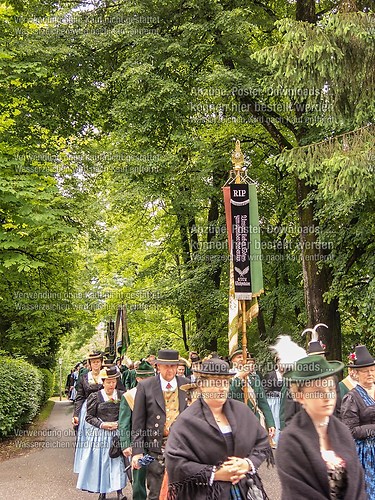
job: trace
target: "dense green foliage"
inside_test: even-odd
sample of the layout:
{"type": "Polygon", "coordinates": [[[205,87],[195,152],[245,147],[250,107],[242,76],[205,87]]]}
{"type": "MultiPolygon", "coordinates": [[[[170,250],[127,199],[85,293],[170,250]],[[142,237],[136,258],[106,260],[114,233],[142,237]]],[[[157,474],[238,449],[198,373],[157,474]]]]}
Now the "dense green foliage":
{"type": "Polygon", "coordinates": [[[261,351],[281,332],[296,335],[313,322],[327,322],[332,333],[326,340],[333,355],[340,356],[341,337],[345,354],[360,339],[372,347],[374,284],[374,113],[374,3],[321,0],[230,2],[193,0],[183,3],[173,0],[108,2],[86,8],[68,3],[9,2],[0,6],[1,41],[0,66],[0,349],[13,355],[22,354],[41,367],[51,368],[62,340],[64,365],[83,359],[90,348],[104,346],[104,336],[96,326],[114,316],[119,305],[126,304],[131,342],[128,355],[135,358],[162,347],[227,352],[228,250],[221,188],[228,177],[234,138],[241,140],[249,176],[257,182],[262,235],[265,293],[260,300],[261,314],[249,327],[250,348],[261,351]]]}
{"type": "Polygon", "coordinates": [[[55,386],[55,375],[50,370],[43,368],[39,368],[39,372],[41,373],[42,377],[42,394],[41,403],[42,405],[47,402],[48,399],[53,395],[55,386]]]}
{"type": "Polygon", "coordinates": [[[50,396],[53,388],[53,375],[47,370],[40,370],[23,360],[0,356],[0,437],[13,433],[18,429],[31,422],[38,412],[41,407],[47,400],[50,396]]]}

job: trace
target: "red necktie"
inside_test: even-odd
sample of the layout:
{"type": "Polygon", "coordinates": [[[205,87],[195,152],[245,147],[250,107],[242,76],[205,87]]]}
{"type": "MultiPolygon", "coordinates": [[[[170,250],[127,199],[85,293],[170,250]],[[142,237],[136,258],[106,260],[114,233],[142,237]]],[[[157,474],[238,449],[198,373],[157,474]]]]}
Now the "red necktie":
{"type": "Polygon", "coordinates": [[[172,390],[172,385],[168,382],[166,386],[166,389],[170,390],[171,388],[172,390]]]}

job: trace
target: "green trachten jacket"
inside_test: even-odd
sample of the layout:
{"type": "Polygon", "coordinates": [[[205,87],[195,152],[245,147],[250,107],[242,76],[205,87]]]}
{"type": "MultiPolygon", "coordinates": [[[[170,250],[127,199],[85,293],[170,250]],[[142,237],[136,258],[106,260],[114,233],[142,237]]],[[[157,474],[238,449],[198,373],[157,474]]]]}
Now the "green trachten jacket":
{"type": "MultiPolygon", "coordinates": [[[[250,374],[247,379],[251,388],[253,389],[256,401],[255,406],[251,394],[248,401],[248,406],[260,421],[259,409],[261,410],[264,416],[265,422],[268,429],[271,427],[275,427],[274,419],[264,391],[260,377],[256,374],[250,374]]],[[[229,393],[229,397],[244,402],[244,397],[243,389],[244,385],[244,380],[236,376],[231,383],[229,393]]]]}

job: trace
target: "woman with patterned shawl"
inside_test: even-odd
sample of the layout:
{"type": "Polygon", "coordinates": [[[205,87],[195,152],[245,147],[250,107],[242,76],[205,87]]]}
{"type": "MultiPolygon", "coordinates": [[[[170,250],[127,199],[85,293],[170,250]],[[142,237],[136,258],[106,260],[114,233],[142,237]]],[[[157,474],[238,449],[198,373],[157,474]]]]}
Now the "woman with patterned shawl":
{"type": "Polygon", "coordinates": [[[358,455],[365,473],[366,490],[368,495],[369,500],[375,500],[375,384],[375,361],[363,344],[355,348],[355,357],[354,361],[350,366],[351,369],[356,371],[358,383],[355,388],[349,391],[344,397],[342,401],[341,412],[342,421],[348,426],[355,440],[358,455]]]}
{"type": "Polygon", "coordinates": [[[263,493],[263,498],[267,498],[256,471],[265,459],[273,463],[273,457],[266,432],[248,406],[238,401],[228,399],[229,383],[232,376],[227,363],[216,357],[203,362],[200,369],[195,371],[196,381],[200,394],[199,398],[180,415],[172,426],[165,451],[165,458],[169,481],[168,500],[185,500],[189,499],[200,500],[246,500],[249,487],[254,482],[263,493]]]}

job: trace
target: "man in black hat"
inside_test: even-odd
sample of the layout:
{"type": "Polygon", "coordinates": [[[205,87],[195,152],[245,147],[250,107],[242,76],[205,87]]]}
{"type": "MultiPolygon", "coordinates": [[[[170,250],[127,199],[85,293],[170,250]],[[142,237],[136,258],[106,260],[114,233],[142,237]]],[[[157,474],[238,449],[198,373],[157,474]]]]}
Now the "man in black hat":
{"type": "Polygon", "coordinates": [[[184,377],[176,377],[177,367],[179,363],[179,352],[174,350],[160,350],[156,362],[159,372],[156,377],[151,377],[139,383],[135,399],[132,423],[132,434],[133,438],[132,447],[133,456],[132,465],[135,470],[140,468],[138,461],[144,454],[149,454],[156,459],[148,465],[146,474],[149,493],[148,500],[158,500],[164,474],[164,451],[170,427],[177,417],[187,406],[186,395],[180,386],[190,381],[184,377]]]}

